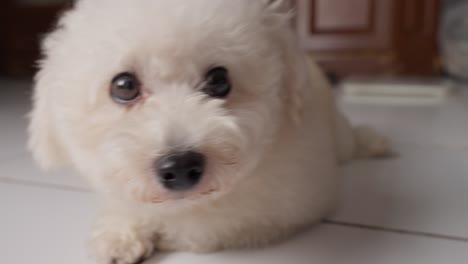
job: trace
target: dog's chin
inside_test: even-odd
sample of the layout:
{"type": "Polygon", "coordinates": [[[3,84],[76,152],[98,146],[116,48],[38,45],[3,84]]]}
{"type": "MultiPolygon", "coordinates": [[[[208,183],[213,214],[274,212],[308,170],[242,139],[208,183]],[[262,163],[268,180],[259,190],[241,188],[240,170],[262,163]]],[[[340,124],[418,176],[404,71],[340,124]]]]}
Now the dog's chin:
{"type": "Polygon", "coordinates": [[[215,186],[211,186],[199,186],[201,187],[196,186],[193,190],[185,191],[176,191],[178,192],[167,191],[151,194],[148,195],[142,199],[139,199],[140,202],[147,204],[153,204],[155,205],[160,204],[188,201],[186,202],[203,200],[213,198],[222,191],[221,190],[220,187],[215,186]]]}

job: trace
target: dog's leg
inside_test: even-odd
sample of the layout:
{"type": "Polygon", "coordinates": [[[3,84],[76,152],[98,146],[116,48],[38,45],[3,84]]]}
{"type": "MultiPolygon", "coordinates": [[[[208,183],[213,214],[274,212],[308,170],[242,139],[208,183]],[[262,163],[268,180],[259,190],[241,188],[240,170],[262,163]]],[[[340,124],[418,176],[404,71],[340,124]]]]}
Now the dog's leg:
{"type": "Polygon", "coordinates": [[[386,137],[380,134],[370,127],[361,126],[353,128],[345,117],[341,113],[337,112],[335,115],[335,130],[338,161],[341,163],[354,159],[365,158],[372,158],[387,157],[391,155],[392,153],[389,141],[386,137]]]}
{"type": "Polygon", "coordinates": [[[98,264],[140,264],[145,260],[151,256],[155,249],[156,232],[146,225],[144,220],[127,214],[106,210],[99,217],[93,229],[89,246],[91,257],[95,258],[98,264]]]}
{"type": "Polygon", "coordinates": [[[353,132],[355,140],[356,145],[354,154],[355,158],[383,158],[391,156],[392,152],[390,144],[387,138],[379,133],[370,127],[362,126],[357,127],[353,128],[353,132]]]}

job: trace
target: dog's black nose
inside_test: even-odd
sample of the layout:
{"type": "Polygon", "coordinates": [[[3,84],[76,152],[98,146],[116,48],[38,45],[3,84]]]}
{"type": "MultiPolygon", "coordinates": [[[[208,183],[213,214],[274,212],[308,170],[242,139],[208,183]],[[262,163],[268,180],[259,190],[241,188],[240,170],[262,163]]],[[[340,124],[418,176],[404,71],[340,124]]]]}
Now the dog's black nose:
{"type": "Polygon", "coordinates": [[[166,188],[173,191],[183,191],[188,190],[195,186],[201,179],[203,175],[205,167],[205,156],[197,152],[191,151],[187,151],[183,152],[178,152],[162,157],[156,164],[156,168],[160,181],[164,186],[166,188]]]}

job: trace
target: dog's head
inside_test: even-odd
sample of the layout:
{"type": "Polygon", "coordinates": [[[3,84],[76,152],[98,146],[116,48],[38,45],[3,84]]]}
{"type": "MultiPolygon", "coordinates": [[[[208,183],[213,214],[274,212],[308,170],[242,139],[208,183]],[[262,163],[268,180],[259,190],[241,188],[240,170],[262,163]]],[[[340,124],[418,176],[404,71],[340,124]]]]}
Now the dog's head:
{"type": "Polygon", "coordinates": [[[228,192],[255,167],[278,135],[280,129],[292,124],[300,118],[300,93],[305,77],[300,55],[290,25],[290,9],[286,1],[248,0],[140,0],[82,0],[60,20],[58,28],[44,42],[45,57],[37,76],[30,130],[30,146],[37,160],[45,167],[67,164],[76,168],[87,177],[97,191],[111,197],[150,203],[184,199],[191,200],[213,193],[228,192]]]}

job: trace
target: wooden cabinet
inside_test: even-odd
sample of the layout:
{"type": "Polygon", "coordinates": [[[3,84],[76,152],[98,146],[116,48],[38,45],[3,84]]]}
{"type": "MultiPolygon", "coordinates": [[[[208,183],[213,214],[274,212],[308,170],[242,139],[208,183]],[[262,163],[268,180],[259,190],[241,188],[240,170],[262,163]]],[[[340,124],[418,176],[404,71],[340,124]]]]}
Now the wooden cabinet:
{"type": "Polygon", "coordinates": [[[5,71],[6,66],[5,57],[7,52],[6,51],[6,41],[7,21],[7,15],[9,8],[10,3],[7,1],[8,2],[2,4],[2,8],[0,8],[0,60],[0,73],[4,73],[6,70],[5,71]]]}
{"type": "MultiPolygon", "coordinates": [[[[326,70],[337,75],[368,74],[429,75],[437,74],[439,70],[437,43],[437,35],[440,0],[292,0],[297,8],[297,17],[295,25],[303,48],[313,54],[326,70]]],[[[50,29],[51,25],[63,7],[71,4],[72,0],[56,0],[62,4],[32,6],[21,4],[14,0],[3,0],[0,10],[0,71],[12,75],[31,75],[34,71],[34,65],[39,53],[38,44],[42,34],[50,29]]]]}
{"type": "Polygon", "coordinates": [[[437,35],[440,5],[439,0],[296,0],[297,13],[296,26],[303,48],[312,53],[319,62],[327,71],[340,75],[367,74],[429,75],[437,74],[439,70],[438,64],[437,35]]]}
{"type": "Polygon", "coordinates": [[[1,21],[0,32],[2,36],[0,47],[0,67],[1,73],[12,76],[23,77],[30,77],[35,71],[35,64],[39,57],[39,44],[43,34],[50,30],[60,11],[64,5],[57,4],[47,5],[29,5],[18,3],[17,1],[7,0],[2,3],[2,7],[0,13],[1,21]]]}

